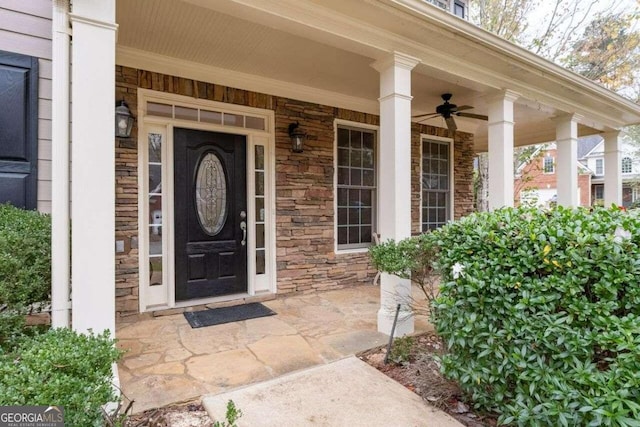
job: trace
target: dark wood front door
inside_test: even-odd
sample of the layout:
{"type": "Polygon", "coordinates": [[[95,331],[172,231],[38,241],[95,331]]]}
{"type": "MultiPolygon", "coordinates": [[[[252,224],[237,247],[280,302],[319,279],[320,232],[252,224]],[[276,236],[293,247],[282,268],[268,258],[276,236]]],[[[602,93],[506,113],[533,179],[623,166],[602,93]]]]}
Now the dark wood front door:
{"type": "Polygon", "coordinates": [[[244,136],[185,129],[174,129],[174,166],[175,246],[176,300],[179,301],[247,292],[247,251],[246,140],[244,136]]]}

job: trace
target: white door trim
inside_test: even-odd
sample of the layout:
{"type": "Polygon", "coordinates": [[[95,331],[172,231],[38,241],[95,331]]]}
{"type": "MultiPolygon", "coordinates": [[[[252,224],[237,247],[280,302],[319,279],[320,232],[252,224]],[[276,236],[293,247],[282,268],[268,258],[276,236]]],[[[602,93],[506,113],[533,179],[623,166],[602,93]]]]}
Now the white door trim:
{"type": "Polygon", "coordinates": [[[139,246],[139,312],[153,311],[177,307],[183,307],[242,298],[259,294],[276,293],[275,178],[275,116],[274,111],[193,98],[138,88],[138,224],[139,246]],[[176,302],[175,297],[174,219],[173,150],[173,127],[185,128],[242,135],[247,137],[247,184],[248,254],[247,267],[248,289],[246,293],[217,297],[176,302]],[[149,154],[148,143],[149,133],[162,134],[162,269],[163,273],[161,285],[149,286],[149,242],[150,226],[149,203],[149,154]],[[265,166],[264,178],[265,198],[264,226],[265,234],[265,274],[256,274],[256,225],[255,152],[257,146],[264,146],[265,166]],[[200,110],[214,111],[224,114],[247,116],[264,120],[264,129],[259,129],[204,122],[200,121],[200,110]],[[152,102],[198,110],[194,120],[188,120],[148,115],[147,102],[152,102]]]}

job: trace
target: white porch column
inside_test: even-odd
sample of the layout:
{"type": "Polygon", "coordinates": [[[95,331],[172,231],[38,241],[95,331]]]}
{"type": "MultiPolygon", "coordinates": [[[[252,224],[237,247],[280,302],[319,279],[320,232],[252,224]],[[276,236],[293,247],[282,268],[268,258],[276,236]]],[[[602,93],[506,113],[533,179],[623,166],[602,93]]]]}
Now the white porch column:
{"type": "Polygon", "coordinates": [[[52,327],[57,328],[70,326],[70,213],[69,199],[70,195],[69,158],[69,131],[70,89],[69,85],[70,63],[70,31],[68,15],[69,9],[69,0],[58,0],[53,2],[52,67],[52,222],[51,246],[52,250],[52,261],[51,265],[52,285],[51,317],[52,327]]]}
{"type": "MultiPolygon", "coordinates": [[[[410,237],[411,233],[411,71],[418,63],[417,59],[398,53],[394,53],[388,58],[377,62],[372,65],[380,74],[380,120],[378,181],[379,189],[379,232],[383,241],[390,239],[397,241],[410,237]]],[[[409,280],[382,273],[380,282],[381,292],[381,306],[378,313],[378,331],[390,335],[396,311],[397,304],[401,304],[401,310],[394,336],[402,336],[414,332],[414,320],[410,305],[411,299],[411,284],[409,280]]]]}
{"type": "Polygon", "coordinates": [[[514,205],[514,165],[513,161],[514,145],[514,124],[513,103],[520,96],[514,92],[507,90],[495,96],[488,98],[488,139],[489,209],[494,210],[503,207],[510,207],[514,205]]]}
{"type": "Polygon", "coordinates": [[[116,43],[115,0],[73,0],[73,12],[70,16],[73,34],[72,53],[72,137],[73,141],[72,154],[72,325],[75,330],[84,332],[90,329],[98,333],[108,328],[115,335],[115,142],[114,134],[115,110],[115,49],[116,43]]]}
{"type": "Polygon", "coordinates": [[[604,186],[604,202],[607,207],[613,204],[620,206],[622,205],[622,185],[621,162],[621,147],[622,145],[619,131],[614,131],[603,134],[604,140],[605,169],[604,186]]]}
{"type": "Polygon", "coordinates": [[[557,156],[555,168],[556,168],[557,184],[557,199],[558,205],[573,207],[579,206],[580,202],[578,196],[578,179],[577,142],[578,138],[577,127],[579,118],[576,114],[563,116],[556,119],[556,134],[557,156]]]}

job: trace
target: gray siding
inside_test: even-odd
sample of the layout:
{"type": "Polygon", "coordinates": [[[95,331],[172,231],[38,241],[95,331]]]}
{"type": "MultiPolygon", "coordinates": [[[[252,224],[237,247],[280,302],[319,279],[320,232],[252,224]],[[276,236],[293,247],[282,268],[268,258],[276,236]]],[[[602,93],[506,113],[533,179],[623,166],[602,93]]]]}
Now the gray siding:
{"type": "Polygon", "coordinates": [[[39,58],[39,99],[38,112],[39,116],[38,127],[38,210],[45,212],[51,211],[51,109],[52,45],[51,41],[52,35],[52,0],[0,0],[0,50],[23,54],[39,58]]]}

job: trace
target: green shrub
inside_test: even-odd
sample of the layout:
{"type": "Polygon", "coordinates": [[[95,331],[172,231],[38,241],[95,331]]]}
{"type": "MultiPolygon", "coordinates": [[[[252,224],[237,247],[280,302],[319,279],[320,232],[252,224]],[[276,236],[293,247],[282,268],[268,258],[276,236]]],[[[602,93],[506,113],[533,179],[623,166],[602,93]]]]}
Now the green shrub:
{"type": "Polygon", "coordinates": [[[23,310],[6,310],[0,312],[0,354],[6,351],[10,351],[19,343],[20,339],[24,336],[26,331],[25,322],[25,316],[23,310]]]}
{"type": "Polygon", "coordinates": [[[71,426],[102,426],[101,405],[116,399],[112,383],[112,364],[118,360],[119,353],[107,331],[100,335],[82,335],[67,329],[55,329],[31,338],[24,339],[13,354],[0,355],[0,405],[63,405],[65,412],[65,424],[71,426]]]}
{"type": "Polygon", "coordinates": [[[369,255],[375,268],[382,272],[391,274],[410,280],[420,287],[425,296],[427,303],[427,310],[430,310],[431,305],[437,294],[437,282],[439,277],[434,267],[439,252],[437,237],[434,233],[426,233],[397,242],[390,240],[379,244],[370,248],[369,255]]]}
{"type": "Polygon", "coordinates": [[[228,400],[226,408],[225,420],[221,422],[216,420],[212,427],[237,427],[237,420],[243,416],[242,411],[235,406],[234,400],[228,400]]]}
{"type": "Polygon", "coordinates": [[[409,362],[412,356],[412,351],[414,343],[414,338],[410,336],[403,336],[395,339],[391,348],[388,360],[398,365],[403,365],[409,362]]]}
{"type": "Polygon", "coordinates": [[[0,306],[5,305],[12,307],[26,306],[34,302],[47,301],[49,298],[51,282],[51,224],[49,216],[35,211],[27,211],[5,204],[0,206],[0,306]]]}
{"type": "Polygon", "coordinates": [[[504,209],[491,213],[475,214],[447,225],[437,232],[440,248],[439,266],[443,275],[440,293],[434,305],[436,330],[447,344],[449,353],[442,360],[444,373],[459,383],[479,408],[500,413],[499,421],[505,424],[534,425],[640,425],[640,221],[638,216],[614,208],[576,209],[559,208],[547,212],[528,208],[504,209]]]}

